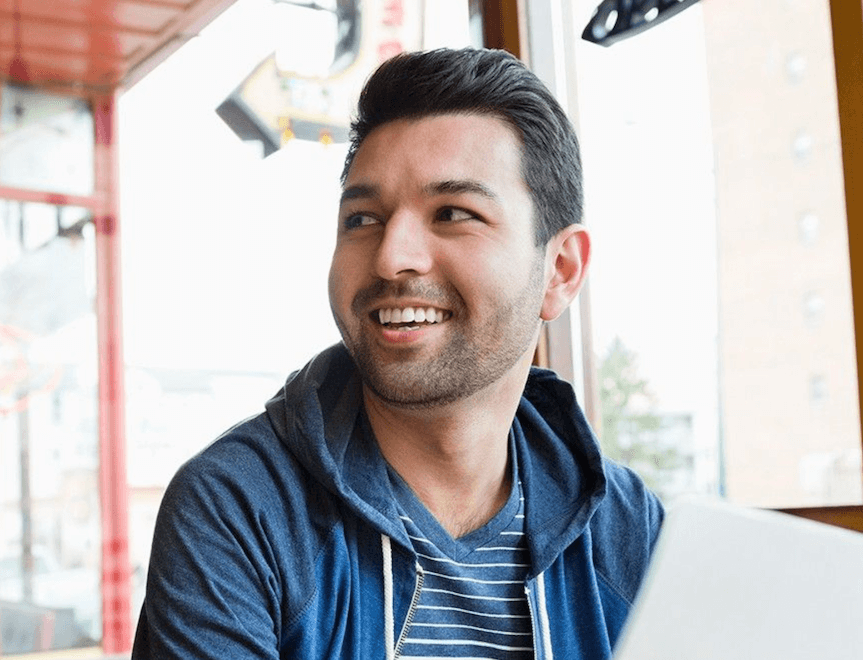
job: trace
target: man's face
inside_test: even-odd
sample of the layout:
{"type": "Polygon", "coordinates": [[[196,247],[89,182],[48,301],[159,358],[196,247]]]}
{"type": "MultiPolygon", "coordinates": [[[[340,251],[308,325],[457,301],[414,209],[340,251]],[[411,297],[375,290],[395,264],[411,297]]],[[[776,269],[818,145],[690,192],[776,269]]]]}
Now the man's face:
{"type": "Polygon", "coordinates": [[[485,115],[444,115],[414,120],[401,120],[383,125],[372,132],[360,146],[346,179],[340,207],[338,235],[329,278],[330,301],[335,320],[368,388],[383,401],[400,406],[423,407],[448,403],[469,396],[504,377],[523,378],[535,345],[545,287],[545,249],[534,246],[533,203],[521,174],[521,146],[515,131],[501,119],[485,115]]]}

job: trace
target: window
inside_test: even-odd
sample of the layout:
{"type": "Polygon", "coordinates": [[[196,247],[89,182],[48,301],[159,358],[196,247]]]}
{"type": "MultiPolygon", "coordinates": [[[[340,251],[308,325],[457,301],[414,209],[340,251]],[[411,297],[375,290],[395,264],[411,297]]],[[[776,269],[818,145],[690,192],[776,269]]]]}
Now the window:
{"type": "Polygon", "coordinates": [[[0,156],[0,185],[69,194],[87,195],[93,192],[93,115],[85,100],[9,84],[5,84],[0,95],[0,156]]]}
{"type": "Polygon", "coordinates": [[[622,408],[613,398],[603,397],[594,421],[610,452],[641,443],[642,471],[667,500],[688,492],[717,494],[747,506],[792,507],[863,503],[860,429],[848,244],[829,3],[746,2],[700,3],[641,34],[606,49],[578,38],[598,3],[593,0],[528,3],[531,65],[555,85],[577,120],[585,166],[586,220],[596,240],[586,315],[591,332],[585,341],[576,325],[572,341],[597,356],[601,394],[638,384],[641,394],[622,408]],[[543,59],[549,43],[557,44],[554,58],[543,59]],[[674,420],[691,419],[685,428],[674,420]]]}
{"type": "Polygon", "coordinates": [[[798,223],[800,239],[804,245],[814,245],[818,239],[819,231],[819,218],[815,213],[809,212],[805,212],[799,219],[798,223]]]}
{"type": "Polygon", "coordinates": [[[0,487],[0,597],[4,626],[1,652],[16,653],[41,648],[65,648],[94,645],[102,636],[100,584],[101,566],[97,401],[94,261],[95,239],[89,210],[0,199],[0,465],[4,466],[0,487]]]}

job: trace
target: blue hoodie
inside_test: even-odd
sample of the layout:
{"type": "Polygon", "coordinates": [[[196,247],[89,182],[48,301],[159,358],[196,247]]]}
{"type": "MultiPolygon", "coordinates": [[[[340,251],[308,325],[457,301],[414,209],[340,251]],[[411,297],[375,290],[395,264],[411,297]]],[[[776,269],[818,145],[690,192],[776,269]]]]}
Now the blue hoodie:
{"type": "MultiPolygon", "coordinates": [[[[374,442],[357,430],[362,408],[361,382],[344,345],[335,345],[290,376],[281,392],[267,403],[265,412],[236,426],[181,467],[165,493],[156,525],[145,597],[132,658],[259,658],[396,658],[422,584],[422,573],[391,496],[385,464],[374,442]]],[[[547,370],[532,369],[514,421],[517,459],[525,497],[525,527],[532,565],[525,586],[532,616],[536,657],[594,660],[609,657],[643,577],[663,516],[662,506],[631,471],[603,459],[570,385],[547,370]]]]}

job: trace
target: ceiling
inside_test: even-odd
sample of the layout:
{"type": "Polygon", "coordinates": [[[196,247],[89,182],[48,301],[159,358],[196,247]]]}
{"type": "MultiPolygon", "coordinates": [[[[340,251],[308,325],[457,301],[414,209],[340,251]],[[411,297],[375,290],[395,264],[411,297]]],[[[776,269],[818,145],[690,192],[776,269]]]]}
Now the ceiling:
{"type": "Polygon", "coordinates": [[[91,92],[103,92],[132,85],[197,33],[215,17],[232,4],[235,0],[0,0],[0,79],[86,95],[91,92]]]}

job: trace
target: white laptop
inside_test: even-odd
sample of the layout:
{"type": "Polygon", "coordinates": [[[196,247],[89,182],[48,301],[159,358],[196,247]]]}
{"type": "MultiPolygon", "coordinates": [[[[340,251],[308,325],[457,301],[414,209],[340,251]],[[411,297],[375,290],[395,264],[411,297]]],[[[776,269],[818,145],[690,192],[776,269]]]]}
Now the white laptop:
{"type": "Polygon", "coordinates": [[[648,574],[615,653],[614,660],[863,660],[863,535],[778,513],[744,509],[719,503],[687,502],[670,507],[648,574]]]}

